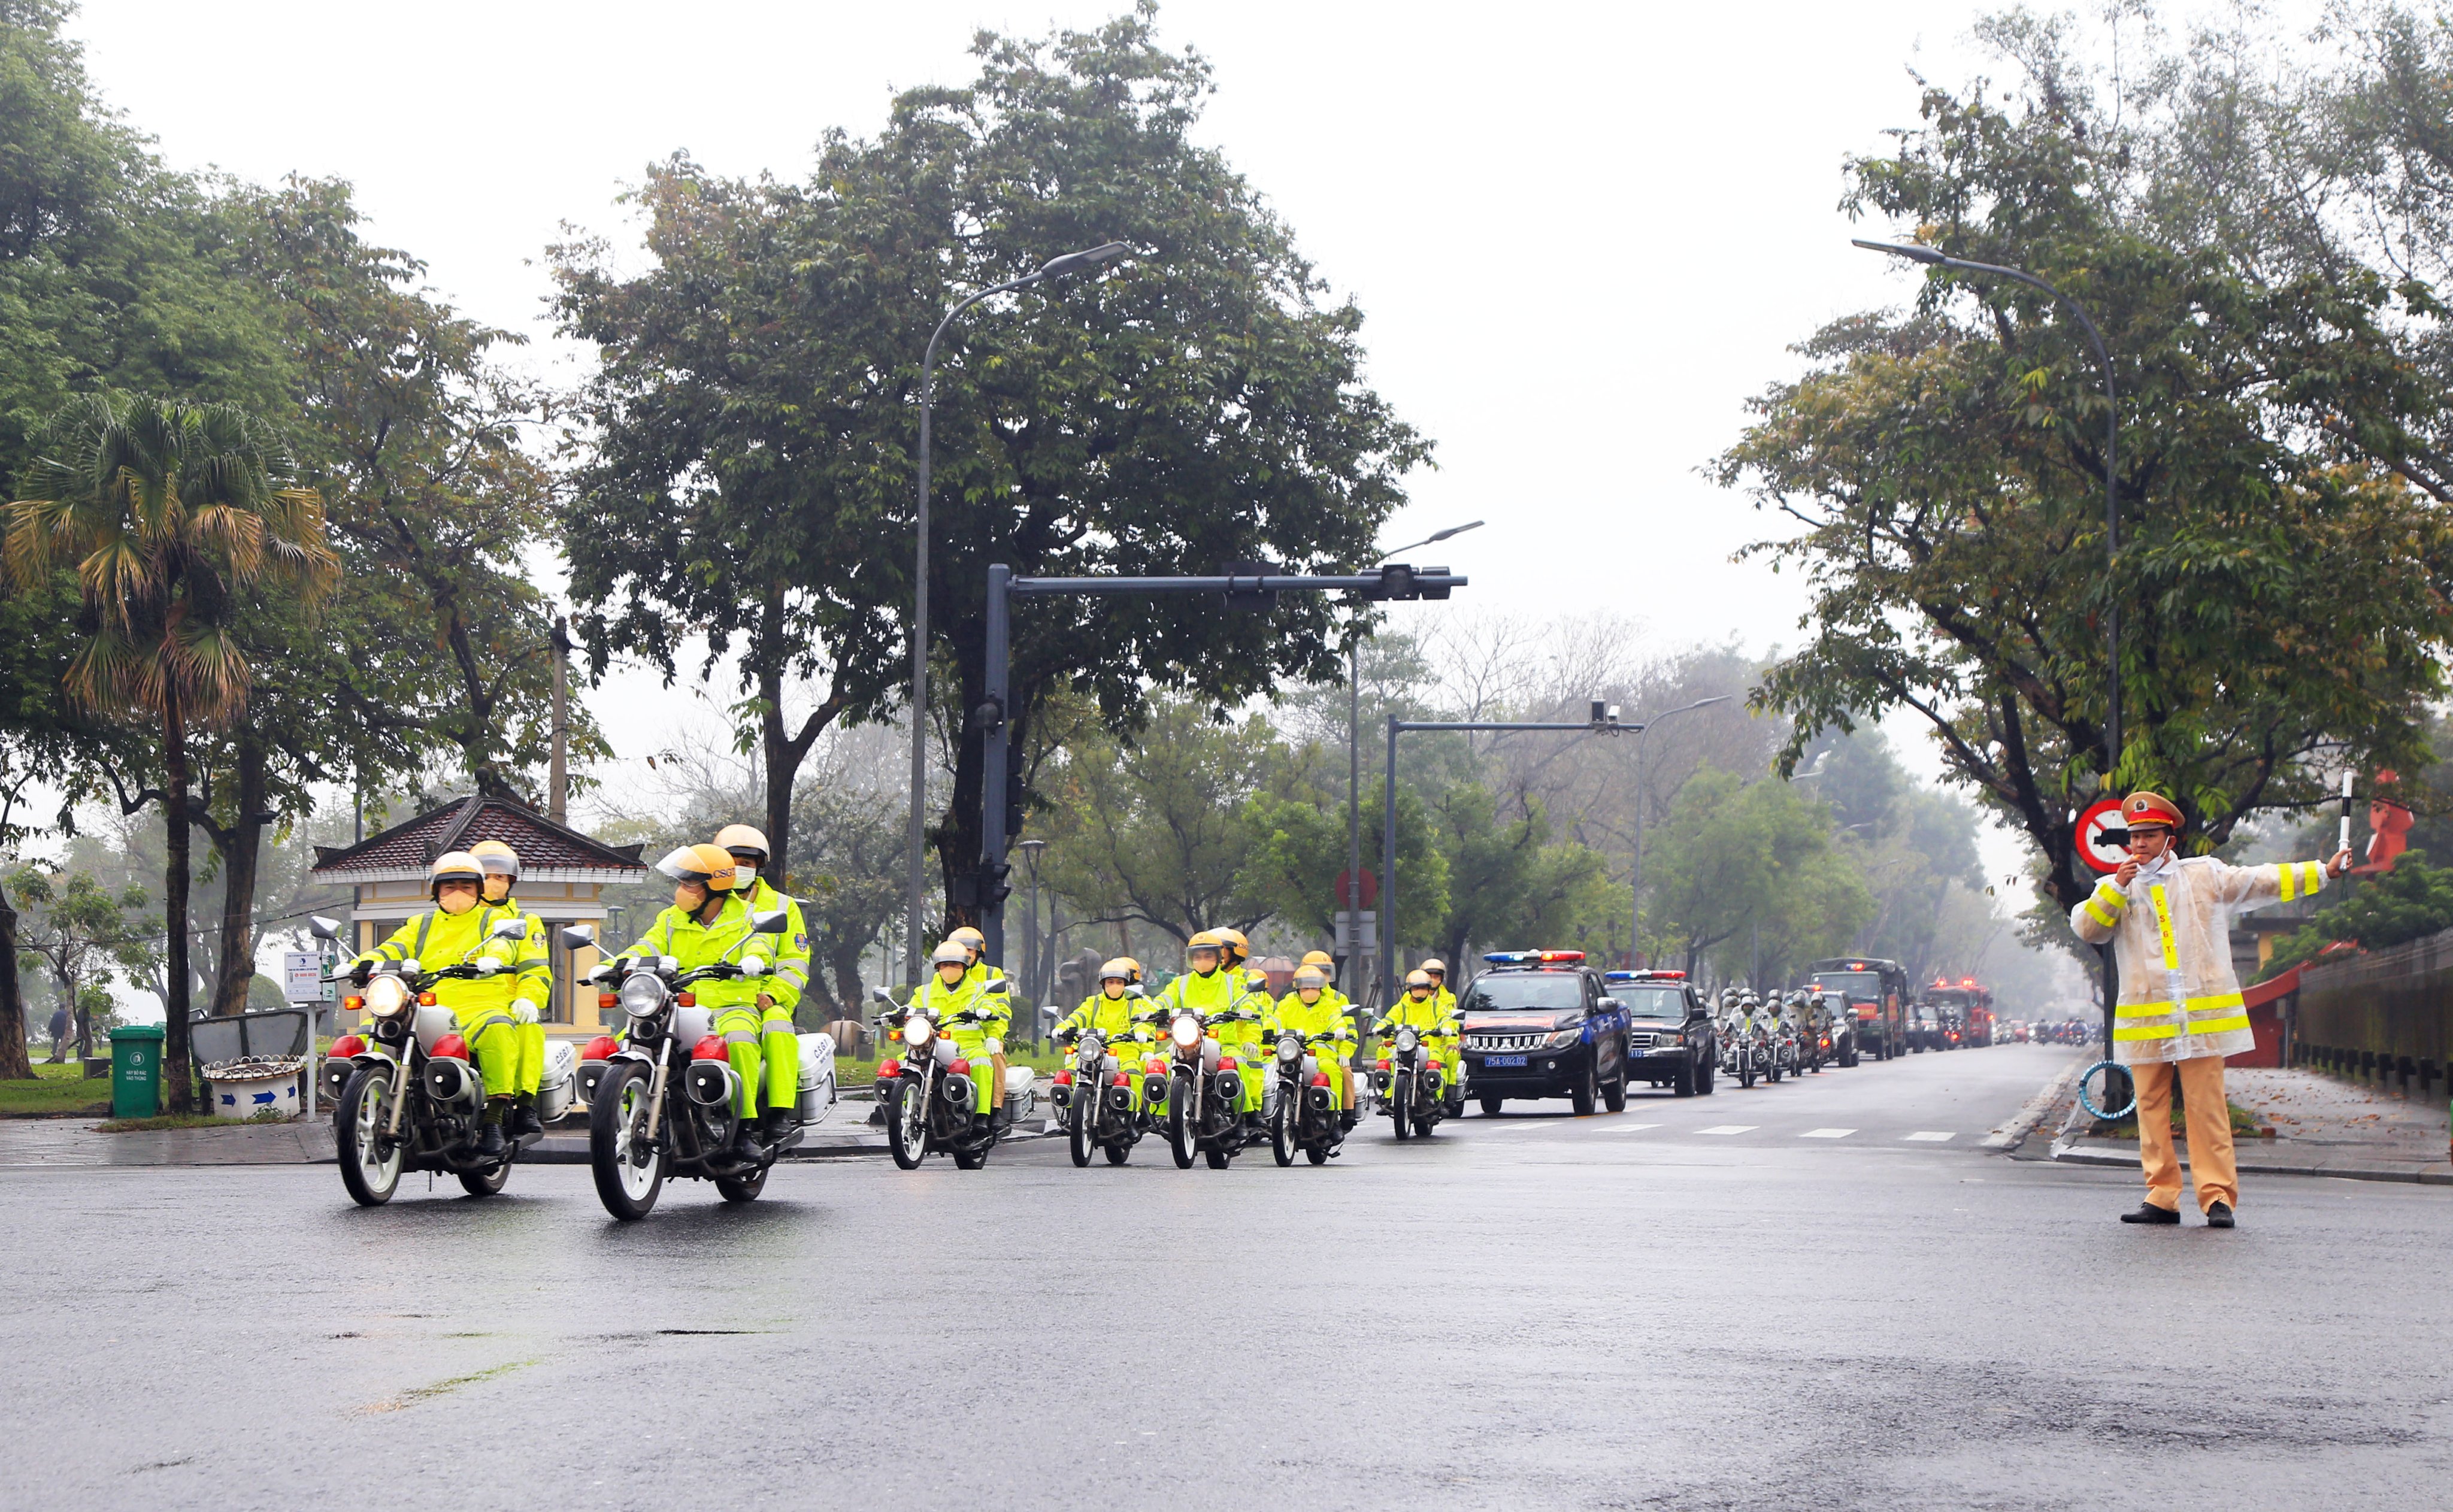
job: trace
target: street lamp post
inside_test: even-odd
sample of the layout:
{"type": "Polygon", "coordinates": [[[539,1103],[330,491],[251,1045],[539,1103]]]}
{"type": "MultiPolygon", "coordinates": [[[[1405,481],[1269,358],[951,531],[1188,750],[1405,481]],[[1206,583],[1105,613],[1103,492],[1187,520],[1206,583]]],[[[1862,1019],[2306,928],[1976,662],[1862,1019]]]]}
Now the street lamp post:
{"type": "Polygon", "coordinates": [[[1629,968],[1636,968],[1642,957],[1641,929],[1641,889],[1643,878],[1643,848],[1646,796],[1643,774],[1644,738],[1652,725],[1671,716],[1728,701],[1728,695],[1719,695],[1672,709],[1635,726],[1634,766],[1635,771],[1634,793],[1636,811],[1632,851],[1631,883],[1631,923],[1629,968]]]}
{"type": "MultiPolygon", "coordinates": [[[[1349,786],[1348,804],[1349,857],[1347,869],[1348,895],[1344,904],[1350,927],[1346,942],[1354,966],[1346,972],[1346,989],[1351,999],[1360,1002],[1365,994],[1360,964],[1363,956],[1361,927],[1362,895],[1359,815],[1359,638],[1349,643],[1349,786]]],[[[1486,522],[1479,519],[1457,527],[1444,528],[1422,540],[1383,553],[1375,562],[1375,567],[1420,546],[1439,543],[1482,527],[1486,522]]]]}
{"type": "Polygon", "coordinates": [[[972,293],[949,308],[929,339],[925,351],[919,433],[913,619],[911,642],[911,731],[909,811],[907,829],[908,859],[906,947],[907,984],[915,987],[922,980],[921,945],[925,931],[925,829],[927,758],[929,510],[934,357],[940,340],[955,318],[972,306],[994,295],[1093,268],[1128,250],[1120,241],[1057,256],[1031,273],[972,293]]]}
{"type": "MultiPolygon", "coordinates": [[[[2107,590],[2105,609],[2107,674],[2104,766],[2101,781],[2105,791],[2113,791],[2122,750],[2118,586],[2111,573],[2117,560],[2120,523],[2116,478],[2118,418],[2115,373],[2108,352],[2084,305],[2039,277],[2017,269],[1956,258],[1920,245],[1872,242],[1859,239],[1853,245],[1928,266],[2015,280],[2044,292],[2071,312],[2088,338],[2103,372],[2107,409],[2104,459],[2106,532],[2107,590]]],[[[2114,1009],[2117,998],[2117,970],[2110,944],[2102,946],[2104,1054],[2113,1054],[2114,1009]]]]}
{"type": "Polygon", "coordinates": [[[1037,838],[1020,841],[1016,847],[1024,853],[1029,894],[1025,919],[1023,974],[1028,1027],[1027,1037],[1035,1048],[1041,1027],[1037,1007],[1047,993],[1044,980],[1048,974],[1038,923],[1040,887],[1036,867],[1047,842],[1037,838]]]}

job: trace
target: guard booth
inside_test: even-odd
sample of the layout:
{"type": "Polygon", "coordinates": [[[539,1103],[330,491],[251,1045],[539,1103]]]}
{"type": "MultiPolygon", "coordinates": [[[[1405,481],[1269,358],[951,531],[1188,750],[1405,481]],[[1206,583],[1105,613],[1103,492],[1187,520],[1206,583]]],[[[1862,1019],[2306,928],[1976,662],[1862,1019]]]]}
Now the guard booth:
{"type": "Polygon", "coordinates": [[[639,860],[640,846],[608,846],[510,799],[473,797],[416,816],[347,847],[318,846],[309,875],[318,882],[351,885],[355,896],[349,922],[355,951],[369,949],[407,921],[429,908],[425,871],[434,858],[491,839],[509,844],[521,857],[522,872],[514,896],[545,924],[554,985],[551,1002],[540,1008],[549,1037],[584,1041],[605,1031],[595,988],[584,980],[600,956],[595,946],[570,951],[560,942],[559,929],[571,925],[590,926],[601,942],[607,914],[604,888],[646,880],[649,871],[639,860]]]}

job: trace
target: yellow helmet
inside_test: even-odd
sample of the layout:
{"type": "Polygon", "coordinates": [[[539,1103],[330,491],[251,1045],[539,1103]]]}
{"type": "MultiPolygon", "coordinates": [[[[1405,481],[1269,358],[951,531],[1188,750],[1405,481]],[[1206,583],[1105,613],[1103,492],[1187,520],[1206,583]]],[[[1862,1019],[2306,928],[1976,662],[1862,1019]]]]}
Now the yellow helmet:
{"type": "Polygon", "coordinates": [[[1145,968],[1137,959],[1127,956],[1116,958],[1116,963],[1124,965],[1129,969],[1128,982],[1136,984],[1142,982],[1145,968]]]}
{"type": "Polygon", "coordinates": [[[1408,973],[1405,984],[1407,990],[1419,986],[1427,988],[1435,985],[1427,971],[1417,967],[1408,973]]]}
{"type": "Polygon", "coordinates": [[[936,946],[931,956],[931,965],[954,965],[967,966],[970,961],[970,951],[959,940],[948,938],[936,946]]]}
{"type": "Polygon", "coordinates": [[[1206,949],[1219,952],[1224,957],[1228,948],[1219,930],[1202,930],[1190,936],[1186,945],[1186,953],[1187,957],[1194,951],[1206,949]]]}
{"type": "Polygon", "coordinates": [[[1115,958],[1107,961],[1099,968],[1097,980],[1102,983],[1111,978],[1123,981],[1129,985],[1138,979],[1137,965],[1127,958],[1115,958]]]}
{"type": "Polygon", "coordinates": [[[1333,956],[1328,952],[1321,950],[1313,950],[1304,955],[1298,965],[1304,966],[1317,966],[1325,969],[1333,967],[1335,964],[1333,956]]]}
{"type": "Polygon", "coordinates": [[[1419,969],[1427,973],[1433,973],[1443,978],[1447,974],[1447,968],[1443,961],[1436,958],[1431,958],[1419,963],[1419,969]]]}
{"type": "Polygon", "coordinates": [[[484,867],[477,857],[467,851],[450,851],[438,856],[427,867],[429,898],[438,896],[441,884],[446,881],[466,881],[482,889],[484,867]]]}
{"type": "Polygon", "coordinates": [[[1212,931],[1223,943],[1227,952],[1227,964],[1234,964],[1249,958],[1249,945],[1246,936],[1236,929],[1221,927],[1212,931]]]}
{"type": "Polygon", "coordinates": [[[1326,988],[1327,984],[1327,976],[1319,966],[1306,962],[1293,974],[1292,985],[1295,989],[1300,990],[1306,987],[1326,988]]]}
{"type": "Polygon", "coordinates": [[[746,825],[735,824],[724,827],[715,834],[712,844],[729,853],[754,852],[761,865],[771,851],[766,837],[760,830],[746,825]]]}
{"type": "Polygon", "coordinates": [[[963,926],[955,929],[947,937],[948,941],[963,944],[975,957],[985,951],[986,941],[983,932],[971,926],[963,926]]]}
{"type": "Polygon", "coordinates": [[[1246,985],[1247,988],[1265,988],[1267,981],[1267,972],[1260,967],[1251,965],[1246,972],[1246,985]]]}
{"type": "Polygon", "coordinates": [[[707,844],[678,847],[657,864],[656,870],[677,882],[704,884],[711,892],[724,893],[735,890],[739,880],[733,858],[719,846],[707,844]]]}

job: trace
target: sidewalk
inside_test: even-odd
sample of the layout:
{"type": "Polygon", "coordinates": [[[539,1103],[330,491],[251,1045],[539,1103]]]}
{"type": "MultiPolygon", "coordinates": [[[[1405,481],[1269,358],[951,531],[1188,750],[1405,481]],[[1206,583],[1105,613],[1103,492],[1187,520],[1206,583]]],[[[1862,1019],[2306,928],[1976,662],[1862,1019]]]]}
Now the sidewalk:
{"type": "Polygon", "coordinates": [[[249,1124],[105,1134],[87,1119],[14,1119],[0,1121],[0,1167],[54,1166],[288,1164],[328,1163],[337,1160],[329,1121],[275,1124],[249,1124]]]}
{"type": "MultiPolygon", "coordinates": [[[[2238,1168],[2243,1174],[2326,1176],[2348,1179],[2453,1184],[2453,1161],[2448,1161],[2448,1115],[2444,1102],[2405,1100],[2307,1070],[2232,1068],[2225,1073],[2228,1097],[2276,1130],[2273,1138],[2240,1138],[2236,1143],[2238,1168]]],[[[2138,1168],[2138,1153],[2134,1143],[2066,1137],[2054,1143],[2051,1158],[2064,1163],[2138,1168]]],[[[2186,1164],[2186,1141],[2178,1142],[2186,1164]]]]}

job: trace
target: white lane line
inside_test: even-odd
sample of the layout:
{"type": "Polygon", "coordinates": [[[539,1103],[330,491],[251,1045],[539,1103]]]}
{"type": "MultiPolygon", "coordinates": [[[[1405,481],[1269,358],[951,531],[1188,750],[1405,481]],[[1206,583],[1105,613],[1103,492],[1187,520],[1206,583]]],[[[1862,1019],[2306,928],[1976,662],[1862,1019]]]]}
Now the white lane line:
{"type": "Polygon", "coordinates": [[[1945,1131],[1917,1131],[1903,1136],[1905,1140],[1913,1142],[1948,1142],[1954,1138],[1954,1133],[1945,1131]]]}
{"type": "Polygon", "coordinates": [[[1721,1136],[1735,1135],[1752,1131],[1760,1126],[1754,1125],[1725,1124],[1696,1129],[1696,1133],[1701,1135],[1721,1136]]]}
{"type": "Polygon", "coordinates": [[[1853,1128],[1825,1127],[1806,1131],[1798,1137],[1813,1139],[1841,1139],[1854,1134],[1857,1130],[1853,1128]]]}
{"type": "Polygon", "coordinates": [[[1628,1132],[1654,1128],[1662,1125],[1652,1123],[1623,1123],[1605,1126],[1612,1131],[1628,1132]]]}

